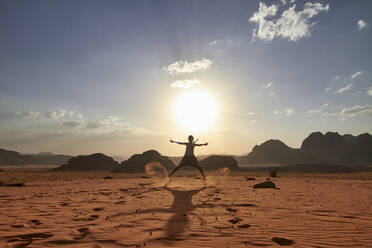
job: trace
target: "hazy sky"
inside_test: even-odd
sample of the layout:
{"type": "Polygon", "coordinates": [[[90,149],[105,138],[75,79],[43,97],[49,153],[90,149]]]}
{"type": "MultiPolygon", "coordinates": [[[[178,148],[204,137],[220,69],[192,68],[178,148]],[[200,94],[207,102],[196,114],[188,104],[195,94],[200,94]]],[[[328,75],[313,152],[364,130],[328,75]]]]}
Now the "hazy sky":
{"type": "Polygon", "coordinates": [[[176,120],[173,107],[182,94],[197,90],[205,91],[213,98],[218,109],[217,119],[203,132],[194,135],[202,142],[209,141],[210,146],[199,148],[198,154],[222,153],[245,154],[255,145],[271,138],[278,139],[293,147],[299,147],[303,139],[312,131],[333,131],[356,134],[372,131],[372,0],[340,1],[293,1],[289,0],[265,1],[201,1],[180,0],[132,1],[73,1],[23,1],[1,0],[0,5],[0,147],[30,153],[45,151],[72,154],[85,154],[101,152],[111,155],[131,155],[152,148],[166,155],[181,155],[183,148],[170,143],[169,138],[185,139],[189,133],[176,120]]]}

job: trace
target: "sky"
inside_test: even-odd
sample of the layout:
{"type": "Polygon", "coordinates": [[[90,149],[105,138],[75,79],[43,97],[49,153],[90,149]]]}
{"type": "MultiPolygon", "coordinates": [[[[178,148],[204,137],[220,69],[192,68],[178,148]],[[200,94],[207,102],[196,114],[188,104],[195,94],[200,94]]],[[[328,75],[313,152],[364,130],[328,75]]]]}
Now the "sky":
{"type": "Polygon", "coordinates": [[[344,1],[340,0],[312,1],[291,0],[261,1],[232,0],[228,1],[205,0],[151,1],[134,0],[120,1],[69,0],[59,1],[22,1],[1,0],[0,5],[0,147],[26,153],[50,152],[76,155],[100,152],[110,155],[128,156],[154,148],[164,155],[183,155],[184,148],[170,143],[169,139],[186,140],[191,131],[184,126],[181,119],[188,114],[175,107],[190,92],[204,92],[208,97],[201,100],[190,95],[190,103],[180,103],[200,112],[191,119],[194,125],[206,121],[203,130],[191,133],[202,142],[209,142],[208,146],[199,147],[196,154],[248,154],[253,146],[269,139],[279,139],[294,148],[300,147],[302,140],[314,131],[359,134],[372,131],[372,2],[368,0],[344,1]]]}

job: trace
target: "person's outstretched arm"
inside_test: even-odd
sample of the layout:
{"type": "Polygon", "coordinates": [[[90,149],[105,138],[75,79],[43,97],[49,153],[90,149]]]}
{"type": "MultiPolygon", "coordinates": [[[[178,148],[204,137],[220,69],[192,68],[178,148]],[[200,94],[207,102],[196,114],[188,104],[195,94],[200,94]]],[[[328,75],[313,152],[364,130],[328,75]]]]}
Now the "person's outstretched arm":
{"type": "Polygon", "coordinates": [[[180,142],[172,140],[169,141],[172,143],[174,143],[182,145],[186,145],[188,143],[186,142],[180,142]]]}
{"type": "Polygon", "coordinates": [[[207,142],[203,144],[195,144],[195,146],[207,146],[208,144],[208,142],[207,142]]]}

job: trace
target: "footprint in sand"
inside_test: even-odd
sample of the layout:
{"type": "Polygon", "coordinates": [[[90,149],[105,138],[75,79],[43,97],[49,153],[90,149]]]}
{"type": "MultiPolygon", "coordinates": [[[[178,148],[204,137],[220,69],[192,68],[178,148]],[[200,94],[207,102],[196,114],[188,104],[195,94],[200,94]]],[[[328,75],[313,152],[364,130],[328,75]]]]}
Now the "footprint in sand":
{"type": "Polygon", "coordinates": [[[25,234],[8,236],[4,237],[8,239],[6,242],[8,243],[10,247],[25,247],[29,245],[35,240],[46,239],[51,237],[55,235],[48,233],[32,233],[30,234],[25,234]]]}

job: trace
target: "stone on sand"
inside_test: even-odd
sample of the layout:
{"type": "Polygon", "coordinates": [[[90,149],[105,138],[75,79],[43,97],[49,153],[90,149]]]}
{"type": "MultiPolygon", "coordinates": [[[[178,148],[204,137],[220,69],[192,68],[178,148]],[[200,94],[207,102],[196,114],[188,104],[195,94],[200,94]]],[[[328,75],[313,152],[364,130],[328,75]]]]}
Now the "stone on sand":
{"type": "Polygon", "coordinates": [[[260,188],[271,188],[275,189],[276,187],[276,186],[272,181],[268,180],[269,181],[266,181],[256,184],[253,186],[255,189],[260,188]]]}

